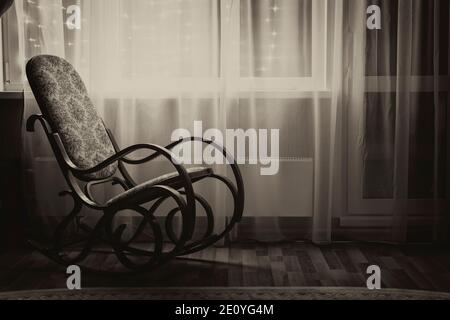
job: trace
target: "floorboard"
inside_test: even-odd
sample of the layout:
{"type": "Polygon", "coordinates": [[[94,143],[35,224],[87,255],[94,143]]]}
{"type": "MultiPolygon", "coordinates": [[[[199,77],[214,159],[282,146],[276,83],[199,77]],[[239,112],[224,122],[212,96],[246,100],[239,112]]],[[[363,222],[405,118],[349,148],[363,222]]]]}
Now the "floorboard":
{"type": "MultiPolygon", "coordinates": [[[[443,291],[450,292],[450,251],[447,247],[424,246],[397,246],[370,244],[336,244],[328,246],[317,246],[306,243],[278,244],[233,244],[229,247],[211,248],[191,256],[195,260],[179,260],[173,261],[156,270],[145,274],[116,277],[85,273],[82,274],[82,287],[89,287],[209,287],[230,287],[337,286],[366,287],[366,270],[369,265],[376,264],[380,266],[382,271],[382,286],[386,288],[398,288],[443,291]]],[[[0,291],[32,289],[50,289],[65,288],[66,282],[65,269],[49,261],[37,252],[0,253],[0,291]]],[[[122,269],[114,256],[97,253],[85,260],[86,264],[110,270],[122,269]]]]}

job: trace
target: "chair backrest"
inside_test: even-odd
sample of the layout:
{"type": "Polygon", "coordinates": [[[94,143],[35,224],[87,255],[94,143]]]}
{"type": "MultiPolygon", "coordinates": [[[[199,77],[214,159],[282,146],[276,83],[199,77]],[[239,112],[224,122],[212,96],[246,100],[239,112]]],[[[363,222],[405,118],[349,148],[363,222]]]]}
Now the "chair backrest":
{"type": "MultiPolygon", "coordinates": [[[[103,123],[89,97],[85,86],[80,76],[70,63],[59,57],[47,55],[41,55],[32,58],[27,64],[26,71],[29,83],[43,115],[46,119],[54,133],[58,133],[69,156],[75,165],[83,169],[92,168],[116,153],[103,123]]],[[[107,178],[113,175],[117,169],[117,164],[113,164],[108,167],[94,174],[87,175],[82,179],[89,180],[94,180],[107,178]]]]}

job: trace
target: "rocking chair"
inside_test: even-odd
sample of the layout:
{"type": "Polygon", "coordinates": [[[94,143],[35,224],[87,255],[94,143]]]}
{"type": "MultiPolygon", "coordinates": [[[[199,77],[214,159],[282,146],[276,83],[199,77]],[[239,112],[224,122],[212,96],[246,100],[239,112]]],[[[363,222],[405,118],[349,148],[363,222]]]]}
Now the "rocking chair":
{"type": "Polygon", "coordinates": [[[227,236],[241,219],[244,205],[244,186],[240,171],[234,160],[223,147],[214,142],[195,137],[180,140],[165,147],[149,144],[139,144],[123,149],[119,148],[112,133],[98,116],[81,78],[71,64],[58,56],[41,55],[33,58],[27,63],[26,72],[32,90],[43,115],[32,115],[27,122],[27,132],[34,132],[36,121],[41,124],[70,190],[60,192],[60,196],[69,196],[73,198],[74,208],[57,227],[50,246],[45,247],[34,241],[30,241],[34,248],[58,263],[67,266],[82,263],[92,252],[96,243],[101,242],[107,244],[123,266],[134,271],[145,271],[156,267],[174,258],[197,252],[215,244],[227,236]],[[171,150],[180,144],[193,142],[209,145],[221,152],[233,171],[235,183],[225,177],[216,174],[208,167],[188,168],[183,167],[171,150]],[[194,191],[193,184],[204,179],[213,179],[224,184],[230,190],[234,203],[234,211],[222,232],[215,232],[213,210],[205,199],[194,191]],[[138,165],[152,161],[159,157],[164,157],[176,171],[137,185],[124,165],[138,165]],[[137,213],[142,219],[130,238],[123,239],[126,225],[115,226],[114,220],[118,213],[125,210],[131,210],[137,213]],[[66,230],[74,221],[86,235],[81,242],[83,248],[74,256],[69,256],[65,251],[74,243],[66,243],[65,236],[66,230]],[[120,185],[124,192],[103,203],[98,202],[93,195],[93,187],[104,184],[120,185]],[[205,210],[208,223],[205,234],[199,239],[193,239],[196,221],[196,203],[205,210]],[[164,240],[162,228],[154,215],[168,199],[173,199],[177,206],[165,216],[164,226],[168,239],[164,240]],[[83,207],[91,208],[102,214],[93,228],[79,221],[79,214],[83,207]],[[151,250],[143,247],[140,238],[146,227],[152,231],[151,250]],[[137,151],[146,151],[150,154],[138,160],[127,157],[137,151]],[[174,218],[178,213],[181,218],[181,230],[175,232],[173,226],[174,218]],[[170,241],[172,245],[168,246],[163,244],[170,241]]]}

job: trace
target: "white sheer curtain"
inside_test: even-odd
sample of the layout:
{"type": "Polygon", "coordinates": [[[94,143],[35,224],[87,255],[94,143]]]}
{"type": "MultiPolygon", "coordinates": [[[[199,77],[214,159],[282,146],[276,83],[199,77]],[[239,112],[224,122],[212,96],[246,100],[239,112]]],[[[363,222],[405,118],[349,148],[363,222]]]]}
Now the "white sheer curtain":
{"type": "MultiPolygon", "coordinates": [[[[448,25],[443,22],[449,9],[447,1],[400,0],[386,1],[332,0],[48,0],[16,1],[16,10],[23,23],[23,49],[25,60],[37,54],[48,53],[65,57],[77,68],[86,83],[93,101],[122,147],[137,143],[168,144],[173,130],[184,127],[192,132],[194,121],[203,121],[203,128],[280,129],[280,154],[279,173],[273,176],[260,176],[260,165],[242,165],[247,197],[244,222],[235,237],[261,240],[310,239],[320,244],[333,240],[333,218],[372,216],[376,218],[389,217],[382,240],[406,241],[410,214],[423,213],[434,222],[438,213],[444,211],[446,194],[445,163],[448,93],[441,76],[448,76],[448,25]],[[366,25],[368,4],[378,4],[382,9],[382,30],[368,31],[366,25]],[[65,24],[67,7],[74,4],[81,6],[81,30],[69,30],[65,24]],[[428,96],[416,95],[420,86],[427,88],[428,96]],[[431,169],[431,176],[417,173],[431,169]],[[421,14],[425,9],[432,17],[421,14]]],[[[43,137],[27,135],[28,184],[33,213],[40,225],[49,225],[51,218],[67,214],[70,204],[56,198],[64,183],[43,137]]],[[[222,224],[231,208],[230,200],[223,189],[203,184],[200,189],[214,205],[219,216],[217,228],[222,224]]],[[[170,169],[160,161],[155,165],[130,168],[138,181],[144,181],[170,169]]],[[[26,115],[34,112],[36,107],[33,98],[27,94],[26,115]]],[[[109,198],[115,190],[100,190],[99,197],[109,198]]],[[[216,166],[216,170],[226,174],[225,166],[216,166]]]]}
{"type": "Polygon", "coordinates": [[[449,121],[447,110],[449,99],[448,69],[449,45],[449,1],[398,0],[394,1],[378,0],[366,2],[350,1],[352,5],[348,27],[352,34],[349,38],[352,42],[352,54],[350,86],[348,96],[350,130],[349,139],[349,170],[353,170],[353,179],[349,179],[349,211],[372,216],[378,214],[379,219],[386,219],[384,225],[386,233],[383,240],[398,242],[430,240],[441,240],[448,225],[448,169],[449,159],[447,154],[449,121]],[[365,13],[368,4],[377,4],[381,9],[381,31],[370,31],[365,28],[365,13]],[[420,234],[416,233],[419,228],[427,229],[420,234]]]}

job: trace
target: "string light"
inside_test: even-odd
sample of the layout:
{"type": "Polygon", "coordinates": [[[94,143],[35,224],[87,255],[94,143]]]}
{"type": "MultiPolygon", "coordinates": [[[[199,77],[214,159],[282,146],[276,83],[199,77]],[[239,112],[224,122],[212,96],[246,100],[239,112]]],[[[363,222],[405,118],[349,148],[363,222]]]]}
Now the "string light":
{"type": "Polygon", "coordinates": [[[277,0],[273,0],[268,2],[268,9],[270,16],[265,19],[265,23],[272,23],[270,34],[272,39],[269,41],[268,50],[267,56],[261,60],[263,64],[257,69],[260,73],[264,73],[269,71],[273,66],[273,62],[278,59],[277,54],[277,46],[276,41],[279,34],[276,29],[275,22],[278,21],[277,16],[281,8],[278,4],[277,0]]]}
{"type": "MultiPolygon", "coordinates": [[[[120,16],[123,20],[124,32],[121,36],[122,41],[128,43],[120,49],[121,62],[130,68],[129,73],[139,75],[146,72],[175,75],[192,70],[189,66],[193,56],[199,52],[197,42],[200,37],[197,26],[201,26],[201,21],[197,22],[195,13],[198,8],[198,2],[190,0],[146,0],[139,3],[145,8],[152,7],[150,14],[152,23],[147,23],[149,10],[140,10],[133,6],[127,12],[123,12],[120,16]],[[152,58],[150,63],[132,63],[130,67],[130,60],[146,61],[150,55],[152,58]],[[146,50],[141,50],[143,42],[148,43],[146,50]],[[160,36],[163,31],[168,35],[164,38],[160,36]],[[167,41],[168,37],[176,41],[167,41]]],[[[38,54],[46,50],[58,50],[60,45],[65,47],[67,54],[72,54],[75,47],[80,44],[82,53],[80,60],[83,64],[89,62],[84,55],[89,51],[85,47],[89,45],[88,33],[82,33],[81,39],[75,38],[71,32],[66,33],[65,41],[56,38],[42,43],[43,30],[54,29],[65,22],[51,17],[52,13],[58,11],[53,17],[61,16],[59,9],[65,14],[66,7],[50,1],[26,0],[26,14],[24,20],[27,43],[27,56],[38,54]],[[50,20],[41,20],[43,16],[50,17],[50,20]]],[[[89,20],[83,16],[82,21],[83,25],[89,24],[89,20]]]]}
{"type": "Polygon", "coordinates": [[[276,14],[279,9],[280,11],[280,8],[275,4],[272,8],[271,6],[271,10],[276,14]]]}

